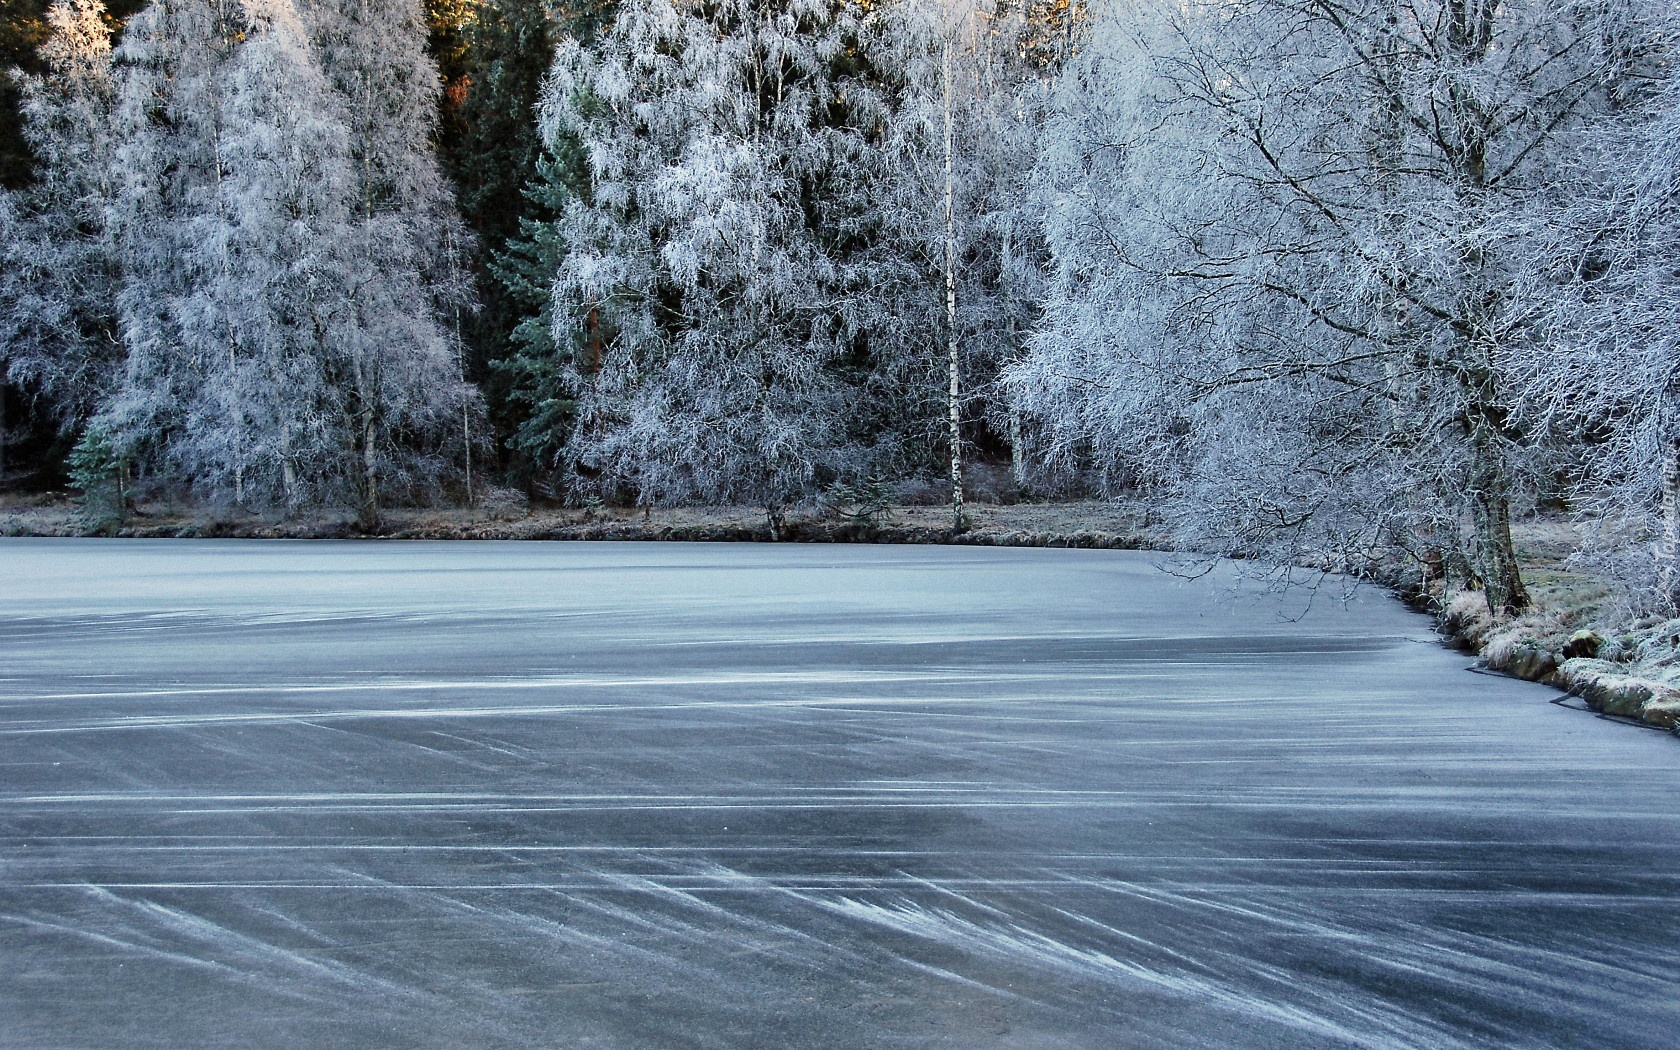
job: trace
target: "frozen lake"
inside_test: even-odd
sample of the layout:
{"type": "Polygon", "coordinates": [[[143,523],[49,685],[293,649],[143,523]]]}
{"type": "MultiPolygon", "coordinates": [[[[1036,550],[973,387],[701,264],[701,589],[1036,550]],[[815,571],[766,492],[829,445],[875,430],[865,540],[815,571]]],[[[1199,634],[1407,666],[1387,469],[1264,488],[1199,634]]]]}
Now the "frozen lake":
{"type": "Polygon", "coordinates": [[[1371,591],[1351,607],[1278,598],[1164,576],[1147,555],[1092,551],[912,547],[1,540],[0,551],[0,1046],[111,1047],[1111,1048],[1116,1047],[1673,1047],[1680,1039],[1680,740],[1549,705],[1550,689],[1464,671],[1470,660],[1435,645],[1426,621],[1371,591]]]}

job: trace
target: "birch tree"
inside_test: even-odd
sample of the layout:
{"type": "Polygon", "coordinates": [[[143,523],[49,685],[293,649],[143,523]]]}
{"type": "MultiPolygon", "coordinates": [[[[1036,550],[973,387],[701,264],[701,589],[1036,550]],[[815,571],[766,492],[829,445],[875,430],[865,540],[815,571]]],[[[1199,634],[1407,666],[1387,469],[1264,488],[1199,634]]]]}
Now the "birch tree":
{"type": "Polygon", "coordinates": [[[350,161],[347,133],[299,15],[288,0],[246,0],[241,44],[225,68],[223,128],[218,160],[222,206],[192,220],[204,243],[215,246],[216,258],[201,261],[188,308],[219,318],[226,332],[213,330],[201,337],[226,342],[202,376],[170,455],[204,491],[233,493],[235,501],[292,507],[342,493],[341,436],[332,419],[342,394],[333,386],[326,349],[340,334],[334,323],[345,285],[358,263],[348,252],[350,161]]]}
{"type": "Polygon", "coordinates": [[[909,0],[888,11],[881,54],[903,83],[885,145],[894,174],[894,234],[903,253],[927,269],[939,308],[917,323],[935,328],[946,472],[956,529],[964,528],[962,471],[965,426],[996,424],[998,415],[1008,419],[1000,429],[1013,455],[1022,445],[1020,430],[991,385],[998,369],[1017,355],[1020,337],[1034,318],[1038,288],[1037,249],[1042,239],[1029,188],[1040,105],[1034,71],[1023,59],[1030,26],[1006,6],[909,0]]]}
{"type": "Polygon", "coordinates": [[[956,306],[956,281],[957,247],[955,219],[954,128],[954,73],[952,59],[953,37],[958,27],[950,27],[939,42],[940,60],[940,91],[942,102],[943,160],[943,275],[948,356],[948,405],[951,494],[954,532],[966,531],[967,523],[963,510],[959,341],[957,331],[956,306]]]}
{"type": "Polygon", "coordinates": [[[1113,465],[1158,483],[1179,510],[1184,532],[1214,549],[1358,571],[1381,571],[1399,559],[1431,560],[1435,549],[1484,591],[1495,613],[1515,612],[1528,602],[1510,534],[1513,455],[1523,441],[1499,360],[1504,348],[1535,338],[1541,303],[1523,292],[1542,260],[1543,230],[1558,206],[1549,189],[1578,140],[1640,57],[1659,46],[1672,11],[1659,2],[1544,3],[1246,0],[1238,4],[1132,5],[1113,12],[1067,82],[1047,165],[1064,197],[1051,219],[1058,266],[1049,319],[1031,360],[1013,375],[1023,401],[1053,421],[1058,412],[1095,424],[1062,434],[1063,449],[1083,438],[1114,448],[1113,465]]]}
{"type": "Polygon", "coordinates": [[[457,315],[472,306],[470,276],[463,263],[471,244],[432,149],[440,84],[436,67],[425,51],[425,24],[418,0],[315,0],[307,10],[313,38],[348,127],[353,186],[352,253],[359,259],[349,275],[334,337],[329,344],[333,380],[345,391],[343,427],[353,449],[358,504],[364,523],[376,522],[384,489],[424,487],[446,454],[445,435],[453,431],[456,460],[469,472],[479,400],[467,381],[457,315]]]}
{"type": "Polygon", "coordinates": [[[351,499],[368,525],[377,520],[382,494],[394,485],[414,494],[443,473],[448,444],[464,455],[475,401],[463,378],[445,312],[462,301],[460,267],[451,247],[463,240],[427,142],[437,79],[420,49],[418,18],[394,19],[376,33],[377,12],[315,9],[302,14],[286,0],[159,0],[130,23],[123,45],[116,167],[123,191],[111,212],[123,274],[119,304],[126,355],[123,382],[101,415],[120,452],[211,497],[254,507],[351,499]]]}
{"type": "MultiPolygon", "coordinates": [[[[205,394],[216,377],[239,374],[242,348],[228,307],[241,305],[231,293],[232,250],[224,235],[232,229],[226,151],[228,69],[248,24],[242,8],[231,0],[158,0],[130,20],[116,58],[121,69],[115,122],[117,202],[108,212],[122,271],[118,308],[126,356],[122,383],[100,413],[117,452],[169,476],[179,469],[178,441],[195,428],[194,414],[216,402],[205,394]]],[[[214,474],[227,480],[234,501],[243,502],[247,452],[235,446],[214,474]]]]}
{"type": "Polygon", "coordinates": [[[112,214],[123,272],[119,306],[127,354],[123,382],[97,420],[119,453],[211,496],[253,506],[277,499],[296,504],[299,465],[317,469],[311,437],[323,393],[312,355],[297,352],[313,338],[297,295],[332,279],[330,238],[341,228],[344,130],[322,113],[326,86],[294,10],[283,2],[232,3],[165,0],[136,15],[125,36],[116,170],[124,189],[112,214]]]}

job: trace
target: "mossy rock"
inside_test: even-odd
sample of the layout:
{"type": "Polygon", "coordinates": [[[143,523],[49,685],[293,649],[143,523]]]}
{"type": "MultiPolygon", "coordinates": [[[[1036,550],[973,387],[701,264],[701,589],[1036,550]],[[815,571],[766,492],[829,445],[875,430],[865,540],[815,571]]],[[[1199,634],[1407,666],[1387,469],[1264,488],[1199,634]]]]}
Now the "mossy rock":
{"type": "Polygon", "coordinates": [[[1562,650],[1563,659],[1582,658],[1596,658],[1605,641],[1597,632],[1590,630],[1579,630],[1572,634],[1562,650]]]}
{"type": "Polygon", "coordinates": [[[1654,697],[1651,685],[1637,679],[1621,677],[1603,677],[1587,681],[1580,687],[1579,693],[1593,709],[1608,714],[1640,718],[1644,705],[1654,697]]]}
{"type": "Polygon", "coordinates": [[[1680,731],[1680,695],[1670,690],[1663,690],[1643,704],[1639,713],[1641,720],[1653,725],[1680,731]]]}
{"type": "Polygon", "coordinates": [[[1513,648],[1503,670],[1507,673],[1519,678],[1532,681],[1543,681],[1557,670],[1558,662],[1553,654],[1537,647],[1524,645],[1513,648]]]}

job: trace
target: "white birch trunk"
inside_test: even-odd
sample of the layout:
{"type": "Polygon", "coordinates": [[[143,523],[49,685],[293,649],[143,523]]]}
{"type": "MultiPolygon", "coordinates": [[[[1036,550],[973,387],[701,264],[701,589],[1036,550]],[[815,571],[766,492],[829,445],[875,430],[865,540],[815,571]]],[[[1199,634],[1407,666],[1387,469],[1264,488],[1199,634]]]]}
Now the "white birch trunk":
{"type": "Polygon", "coordinates": [[[945,280],[949,383],[948,394],[951,493],[954,531],[963,532],[966,528],[963,499],[960,423],[959,349],[956,322],[956,239],[954,219],[954,176],[953,91],[950,41],[948,35],[944,45],[942,67],[944,114],[944,186],[945,280]]]}

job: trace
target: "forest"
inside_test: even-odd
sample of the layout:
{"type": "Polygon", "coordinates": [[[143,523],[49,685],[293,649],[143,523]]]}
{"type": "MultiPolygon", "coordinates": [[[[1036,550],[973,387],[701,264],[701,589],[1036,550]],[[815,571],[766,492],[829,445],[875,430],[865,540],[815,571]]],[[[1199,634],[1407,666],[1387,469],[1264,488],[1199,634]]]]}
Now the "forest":
{"type": "Polygon", "coordinates": [[[1496,615],[1528,605],[1511,524],[1541,509],[1575,514],[1586,558],[1656,606],[1673,608],[1680,532],[1680,9],[1673,0],[439,0],[0,0],[0,488],[74,488],[95,511],[121,517],[139,500],[195,501],[281,515],[334,505],[376,523],[383,506],[473,503],[514,489],[545,501],[619,505],[752,504],[776,515],[836,492],[936,493],[963,528],[964,473],[983,465],[1022,498],[1141,498],[1186,549],[1388,580],[1449,578],[1480,589],[1496,615]]]}

